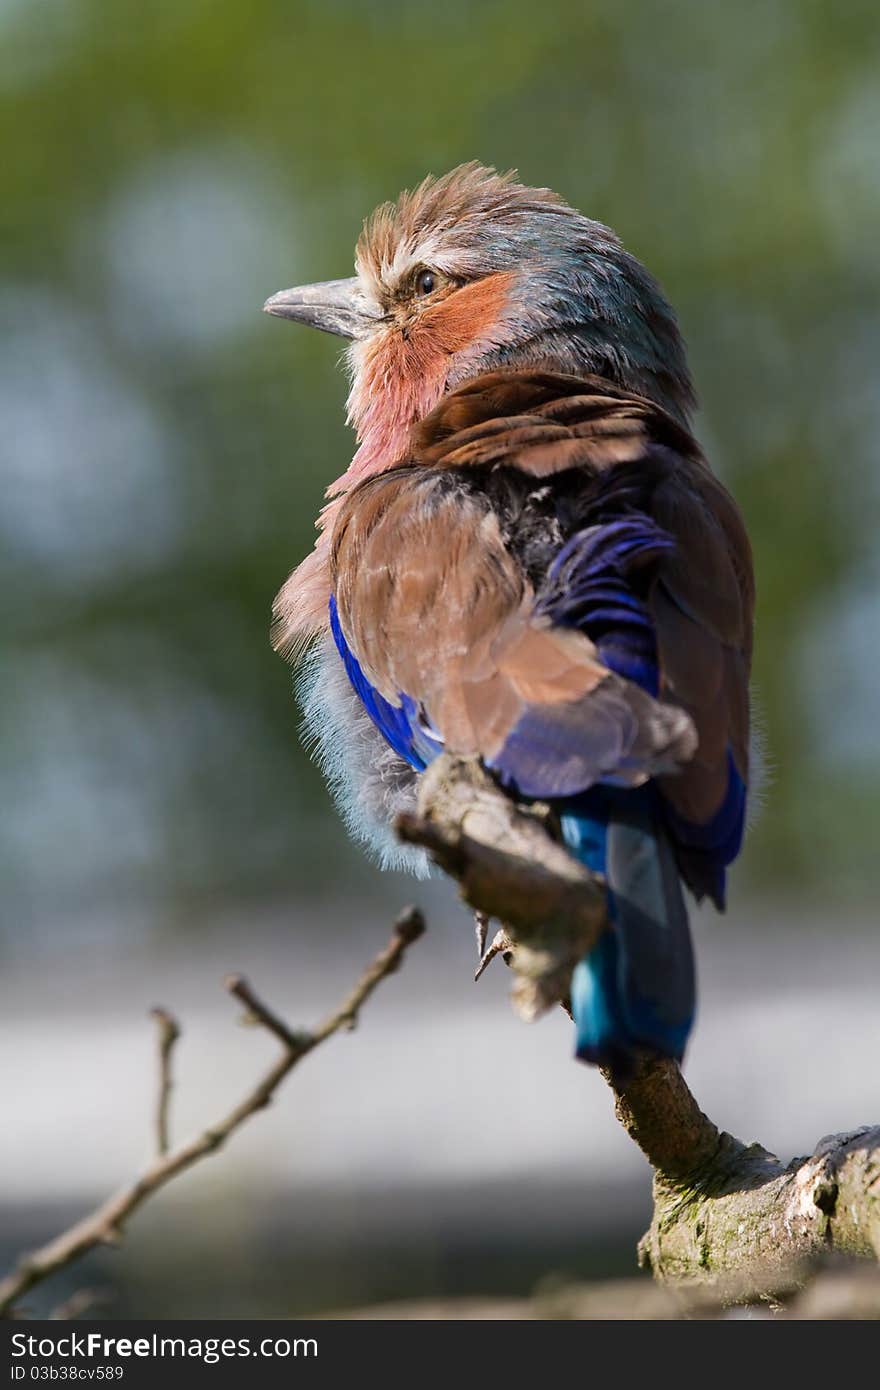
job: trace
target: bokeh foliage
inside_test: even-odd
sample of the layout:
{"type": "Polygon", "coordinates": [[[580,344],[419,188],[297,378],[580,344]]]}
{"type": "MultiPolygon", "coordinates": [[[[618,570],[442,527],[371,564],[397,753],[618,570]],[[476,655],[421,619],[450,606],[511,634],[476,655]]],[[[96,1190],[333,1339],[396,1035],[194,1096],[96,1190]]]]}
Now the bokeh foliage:
{"type": "Polygon", "coordinates": [[[880,210],[880,18],[871,0],[749,0],[742,4],[483,3],[326,0],[6,0],[0,7],[0,126],[3,154],[2,515],[0,610],[5,638],[1,763],[7,797],[0,851],[10,921],[36,921],[100,907],[158,921],[192,917],[194,904],[276,888],[329,890],[340,880],[372,873],[346,848],[318,777],[299,748],[288,673],[267,647],[268,607],[276,587],[309,545],[322,490],[350,454],[336,343],[260,317],[262,299],[285,284],[348,273],[359,222],[374,204],[423,176],[474,156],[553,188],[616,229],[662,280],[681,315],[703,404],[699,428],[714,463],[743,504],[754,540],[760,596],[756,680],[774,776],[740,881],[779,894],[865,892],[876,882],[877,706],[880,569],[877,564],[880,304],[876,232],[880,210]]]}

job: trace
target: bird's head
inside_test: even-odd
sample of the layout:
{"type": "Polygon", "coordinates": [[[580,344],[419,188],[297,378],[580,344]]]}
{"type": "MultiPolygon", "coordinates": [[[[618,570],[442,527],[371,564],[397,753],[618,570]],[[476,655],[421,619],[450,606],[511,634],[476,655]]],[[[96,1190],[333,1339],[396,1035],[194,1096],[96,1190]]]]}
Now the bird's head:
{"type": "Polygon", "coordinates": [[[501,367],[535,367],[569,373],[594,372],[652,399],[685,423],[695,401],[682,341],[674,315],[657,283],[608,228],[583,216],[550,190],[529,187],[472,162],[438,179],[428,177],[416,190],[378,208],[367,221],[357,245],[355,277],[283,291],[266,301],[266,311],[348,338],[352,386],[347,407],[361,444],[345,483],[388,466],[403,455],[411,425],[428,413],[447,391],[479,373],[501,367]]]}

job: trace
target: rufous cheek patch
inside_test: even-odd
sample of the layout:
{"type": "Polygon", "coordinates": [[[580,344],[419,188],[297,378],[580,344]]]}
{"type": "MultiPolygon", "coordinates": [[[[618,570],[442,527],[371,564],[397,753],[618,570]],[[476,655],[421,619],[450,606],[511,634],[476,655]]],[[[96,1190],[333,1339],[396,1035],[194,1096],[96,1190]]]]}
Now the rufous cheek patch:
{"type": "Polygon", "coordinates": [[[330,487],[331,495],[348,489],[352,484],[394,465],[407,453],[411,427],[438,404],[446,388],[450,361],[456,354],[492,336],[506,309],[513,273],[499,272],[456,290],[439,303],[424,310],[405,331],[396,326],[383,331],[363,348],[349,402],[349,413],[361,443],[346,474],[330,487]]]}

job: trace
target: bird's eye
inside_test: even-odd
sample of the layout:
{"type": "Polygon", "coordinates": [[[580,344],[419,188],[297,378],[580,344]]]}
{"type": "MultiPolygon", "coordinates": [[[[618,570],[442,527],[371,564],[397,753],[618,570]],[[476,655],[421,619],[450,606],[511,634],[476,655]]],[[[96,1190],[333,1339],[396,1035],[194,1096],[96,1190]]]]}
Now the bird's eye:
{"type": "Polygon", "coordinates": [[[431,271],[426,269],[419,272],[416,278],[415,286],[417,294],[421,296],[427,296],[431,294],[436,287],[436,275],[431,271]]]}

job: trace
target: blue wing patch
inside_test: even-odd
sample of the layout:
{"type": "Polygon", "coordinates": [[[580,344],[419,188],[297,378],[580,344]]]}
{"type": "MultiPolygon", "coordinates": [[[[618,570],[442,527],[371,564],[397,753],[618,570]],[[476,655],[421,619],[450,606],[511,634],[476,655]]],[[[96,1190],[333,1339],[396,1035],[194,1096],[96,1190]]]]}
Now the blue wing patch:
{"type": "Polygon", "coordinates": [[[443,749],[442,741],[435,737],[427,727],[414,700],[402,692],[399,705],[392,704],[369,682],[346,641],[340,624],[335,596],[331,595],[329,607],[331,632],[350,681],[371,719],[393,749],[417,771],[421,772],[443,749]]]}
{"type": "Polygon", "coordinates": [[[571,537],[554,559],[538,599],[537,611],[548,616],[556,625],[578,629],[593,641],[601,658],[609,668],[657,696],[659,684],[657,651],[652,616],[639,591],[639,573],[648,573],[656,562],[676,546],[673,538],[644,513],[634,512],[619,520],[587,528],[571,537]]]}

